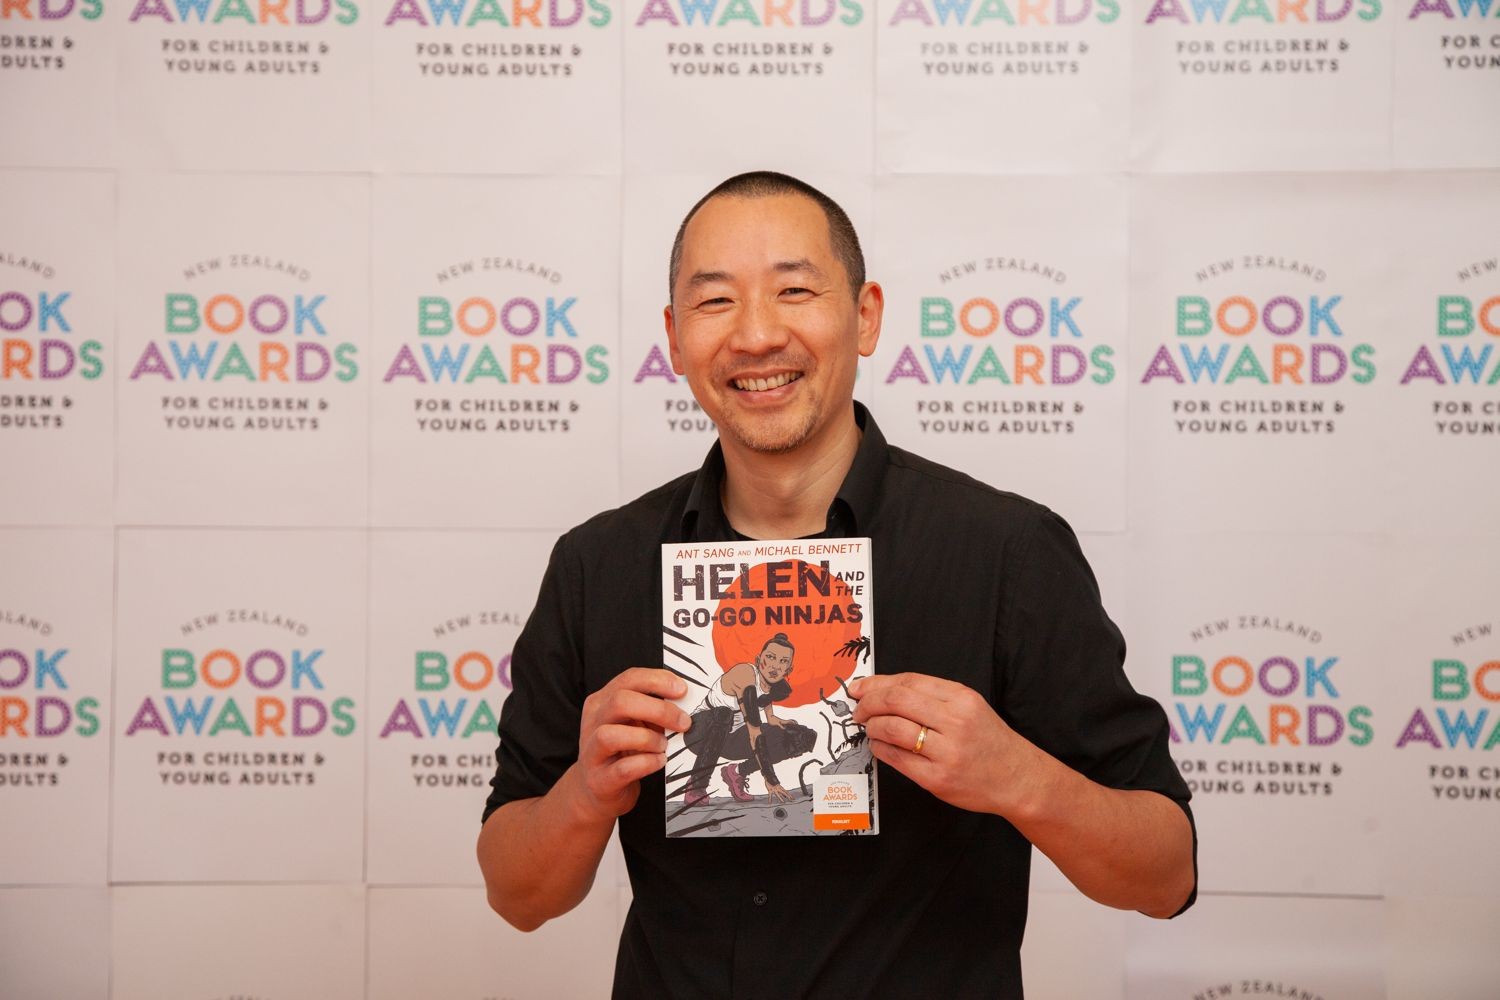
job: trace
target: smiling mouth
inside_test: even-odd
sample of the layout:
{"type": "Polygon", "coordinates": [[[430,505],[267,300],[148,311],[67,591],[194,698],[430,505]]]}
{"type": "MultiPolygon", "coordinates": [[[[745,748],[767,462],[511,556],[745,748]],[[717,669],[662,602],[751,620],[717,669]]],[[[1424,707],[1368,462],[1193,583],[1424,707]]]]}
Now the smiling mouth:
{"type": "Polygon", "coordinates": [[[753,392],[762,392],[781,387],[801,378],[803,373],[797,372],[786,372],[768,378],[732,379],[731,383],[736,389],[753,392]]]}

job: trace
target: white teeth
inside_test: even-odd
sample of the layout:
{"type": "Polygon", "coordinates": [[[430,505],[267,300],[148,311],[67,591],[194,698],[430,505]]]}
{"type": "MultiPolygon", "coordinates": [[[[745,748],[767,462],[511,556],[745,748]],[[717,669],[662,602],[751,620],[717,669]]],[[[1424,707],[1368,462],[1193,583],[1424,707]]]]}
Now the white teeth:
{"type": "Polygon", "coordinates": [[[737,379],[732,382],[736,388],[747,391],[754,391],[758,392],[781,387],[801,377],[800,373],[782,373],[767,379],[737,379]]]}

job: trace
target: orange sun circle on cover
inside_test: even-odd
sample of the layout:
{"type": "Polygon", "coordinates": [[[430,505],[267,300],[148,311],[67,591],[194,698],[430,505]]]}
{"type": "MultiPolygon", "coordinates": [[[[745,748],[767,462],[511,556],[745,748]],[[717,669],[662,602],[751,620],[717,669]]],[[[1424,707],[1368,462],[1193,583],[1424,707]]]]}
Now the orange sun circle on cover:
{"type": "Polygon", "coordinates": [[[862,635],[863,623],[849,620],[851,609],[862,618],[863,609],[846,583],[831,576],[820,566],[793,559],[755,565],[730,585],[731,595],[717,603],[712,629],[712,642],[717,662],[724,672],[745,661],[753,663],[769,639],[783,632],[793,645],[793,668],[788,680],[793,692],[777,704],[790,708],[817,703],[820,690],[829,699],[842,694],[838,678],[849,679],[859,662],[851,656],[836,656],[840,649],[862,635]],[[776,565],[782,590],[790,590],[791,596],[743,596],[768,594],[769,566],[776,565]]]}

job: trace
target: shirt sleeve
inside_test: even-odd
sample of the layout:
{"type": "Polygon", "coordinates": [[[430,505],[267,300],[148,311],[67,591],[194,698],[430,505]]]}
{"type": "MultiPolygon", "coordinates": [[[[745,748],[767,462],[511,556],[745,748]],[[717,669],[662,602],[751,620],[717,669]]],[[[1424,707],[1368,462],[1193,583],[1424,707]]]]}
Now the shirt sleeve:
{"type": "Polygon", "coordinates": [[[1134,690],[1124,672],[1125,641],[1103,608],[1096,580],[1069,525],[1053,512],[1042,507],[1031,527],[1008,548],[997,651],[1001,661],[997,666],[998,711],[1017,732],[1079,772],[1109,788],[1156,791],[1179,804],[1193,828],[1194,886],[1183,911],[1196,899],[1197,837],[1189,802],[1191,795],[1170,754],[1170,732],[1166,714],[1155,700],[1134,690]]]}
{"type": "Polygon", "coordinates": [[[582,707],[586,695],[581,640],[581,572],[566,534],[554,546],[535,606],[513,648],[510,667],[512,689],[502,707],[498,727],[497,767],[481,819],[485,819],[507,802],[544,795],[576,760],[582,707]]]}

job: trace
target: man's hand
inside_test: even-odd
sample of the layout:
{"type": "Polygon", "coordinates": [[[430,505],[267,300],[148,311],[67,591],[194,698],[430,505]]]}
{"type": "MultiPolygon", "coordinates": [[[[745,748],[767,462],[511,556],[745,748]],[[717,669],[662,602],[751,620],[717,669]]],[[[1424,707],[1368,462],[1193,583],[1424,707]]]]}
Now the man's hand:
{"type": "Polygon", "coordinates": [[[852,720],[865,726],[874,757],[893,767],[945,802],[966,810],[1010,816],[1028,799],[1039,752],[1031,743],[1015,733],[977,692],[959,683],[915,673],[863,677],[849,684],[850,693],[858,700],[852,720]],[[924,726],[926,730],[920,754],[914,749],[924,726]]]}
{"type": "Polygon", "coordinates": [[[635,806],[642,778],[664,767],[666,760],[666,729],[685,731],[691,723],[687,714],[665,699],[684,696],[687,685],[667,669],[637,667],[627,669],[585,700],[581,717],[575,807],[583,818],[598,821],[612,821],[635,806]]]}
{"type": "Polygon", "coordinates": [[[686,694],[686,684],[665,668],[630,668],[585,700],[580,717],[579,757],[544,796],[510,801],[492,814],[482,827],[477,850],[491,906],[516,928],[529,931],[574,908],[588,893],[617,817],[633,807],[639,795],[641,778],[665,766],[665,729],[686,730],[690,717],[665,699],[686,694]]]}
{"type": "Polygon", "coordinates": [[[1098,902],[1162,917],[1174,915],[1194,888],[1191,827],[1181,807],[1155,791],[1113,789],[1093,782],[1014,731],[977,692],[958,683],[917,673],[866,676],[851,683],[848,690],[859,701],[852,718],[865,726],[873,754],[945,802],[964,809],[1001,815],[1048,856],[1081,891],[1098,902]],[[924,727],[921,752],[914,750],[924,727]]]}

